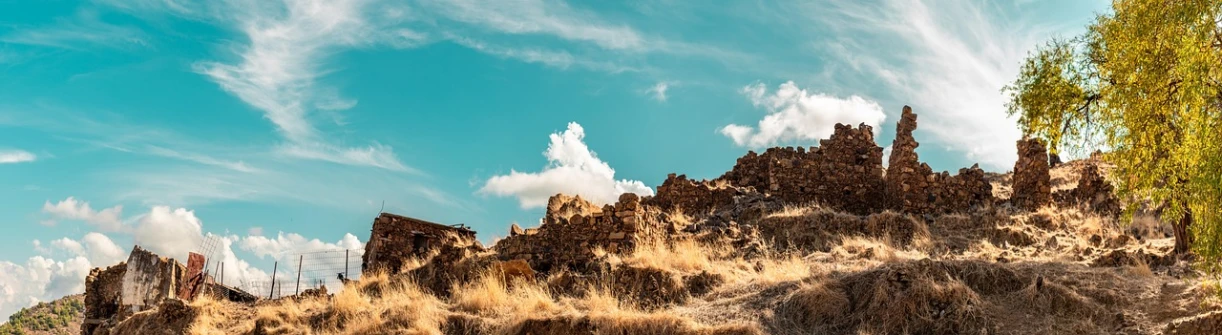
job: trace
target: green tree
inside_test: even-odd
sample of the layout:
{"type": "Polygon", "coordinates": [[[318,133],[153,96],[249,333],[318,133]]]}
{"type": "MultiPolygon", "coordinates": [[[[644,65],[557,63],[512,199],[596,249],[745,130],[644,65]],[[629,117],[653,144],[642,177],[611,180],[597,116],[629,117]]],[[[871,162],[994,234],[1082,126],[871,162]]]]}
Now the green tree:
{"type": "MultiPolygon", "coordinates": [[[[1104,158],[1117,165],[1117,192],[1128,199],[1149,199],[1163,208],[1162,218],[1175,226],[1176,252],[1196,251],[1210,270],[1218,270],[1222,254],[1222,110],[1222,0],[1114,0],[1111,13],[1097,16],[1084,35],[1068,40],[1056,39],[1038,48],[1023,62],[1018,79],[1003,89],[1009,93],[1008,114],[1017,115],[1024,134],[1041,138],[1055,149],[1099,148],[1108,151],[1104,158]]],[[[1125,216],[1130,218],[1136,206],[1129,206],[1125,216]]]]}

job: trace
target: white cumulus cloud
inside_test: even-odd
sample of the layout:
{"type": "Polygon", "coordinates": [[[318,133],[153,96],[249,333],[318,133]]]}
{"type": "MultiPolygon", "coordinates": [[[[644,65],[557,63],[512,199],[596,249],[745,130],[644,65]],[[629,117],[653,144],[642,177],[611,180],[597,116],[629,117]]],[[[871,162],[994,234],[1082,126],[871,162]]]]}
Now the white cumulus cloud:
{"type": "MultiPolygon", "coordinates": [[[[73,197],[69,197],[52,205],[48,200],[44,203],[42,211],[50,215],[55,219],[78,220],[84,221],[96,225],[100,230],[112,232],[122,230],[122,206],[116,206],[98,211],[93,209],[87,201],[82,201],[78,200],[73,197]]],[[[44,221],[43,225],[54,225],[54,220],[49,221],[44,221]]]]}
{"type": "Polygon", "coordinates": [[[84,289],[84,280],[94,265],[85,256],[75,256],[61,260],[40,256],[29,257],[24,264],[7,261],[0,261],[0,293],[0,318],[7,320],[8,316],[23,308],[31,306],[39,302],[57,299],[67,295],[83,293],[84,289]]]}
{"type": "Polygon", "coordinates": [[[202,221],[194,215],[194,211],[183,208],[172,209],[167,206],[155,206],[150,211],[139,218],[133,233],[134,243],[162,256],[175,258],[182,262],[186,262],[188,253],[199,250],[202,239],[202,221]]]}
{"type": "Polygon", "coordinates": [[[357,237],[350,233],[345,234],[342,239],[334,243],[329,243],[316,239],[310,239],[295,233],[280,232],[275,238],[254,235],[243,238],[239,243],[239,247],[243,250],[249,251],[258,257],[270,257],[279,259],[288,254],[295,253],[324,251],[363,250],[363,244],[357,237]]]}
{"type": "Polygon", "coordinates": [[[879,126],[886,118],[881,106],[876,102],[854,95],[847,98],[841,98],[819,93],[813,93],[798,87],[794,82],[790,81],[783,84],[773,93],[769,95],[764,84],[758,83],[744,87],[741,92],[751,100],[754,106],[766,109],[768,113],[755,127],[746,125],[730,124],[719,129],[720,133],[732,139],[737,146],[756,148],[771,146],[786,142],[813,142],[830,137],[836,123],[855,125],[864,123],[873,127],[876,135],[880,130],[879,126]]]}
{"type": "Polygon", "coordinates": [[[615,180],[615,170],[596,156],[584,142],[585,133],[581,125],[572,121],[563,133],[554,133],[550,135],[550,144],[544,155],[549,163],[542,171],[533,173],[511,170],[510,174],[491,177],[480,190],[481,193],[517,197],[522,208],[544,207],[551,196],[560,193],[579,195],[596,203],[614,203],[622,193],[635,193],[641,195],[652,195],[654,191],[639,180],[615,180]]]}

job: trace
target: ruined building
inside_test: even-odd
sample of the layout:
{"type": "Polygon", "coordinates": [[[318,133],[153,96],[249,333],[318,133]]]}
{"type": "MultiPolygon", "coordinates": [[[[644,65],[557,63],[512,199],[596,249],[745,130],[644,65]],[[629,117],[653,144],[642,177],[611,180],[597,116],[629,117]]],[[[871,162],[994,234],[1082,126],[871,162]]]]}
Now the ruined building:
{"type": "Polygon", "coordinates": [[[397,272],[401,269],[404,261],[413,258],[422,259],[445,246],[470,246],[479,244],[475,237],[476,232],[461,225],[445,225],[408,217],[382,212],[374,221],[370,237],[365,246],[365,252],[362,257],[362,266],[365,271],[378,270],[397,272]]]}
{"type": "Polygon", "coordinates": [[[882,198],[884,188],[882,160],[882,148],[875,144],[872,126],[861,124],[856,128],[838,123],[831,138],[820,141],[820,147],[805,148],[771,148],[758,155],[752,151],[739,159],[733,169],[719,178],[734,185],[750,187],[790,203],[819,203],[857,214],[866,214],[884,208],[878,200],[882,198]]]}
{"type": "Polygon", "coordinates": [[[561,195],[553,196],[549,201],[547,213],[541,226],[536,229],[530,229],[520,232],[512,231],[510,236],[498,242],[494,248],[501,258],[508,260],[519,259],[527,261],[534,269],[545,272],[555,268],[581,268],[596,257],[599,250],[610,253],[630,253],[637,246],[662,240],[671,230],[662,226],[653,213],[648,213],[637,194],[623,193],[616,204],[598,207],[580,198],[561,195]]]}
{"type": "Polygon", "coordinates": [[[920,144],[911,136],[917,125],[917,115],[906,105],[897,126],[897,134],[893,142],[886,176],[888,208],[903,212],[923,214],[957,212],[966,211],[973,207],[993,203],[992,186],[984,179],[984,171],[976,165],[962,169],[952,177],[948,172],[934,173],[928,164],[920,162],[915,150],[920,144]]]}
{"type": "Polygon", "coordinates": [[[1114,188],[1102,175],[1099,171],[1099,166],[1093,161],[1089,161],[1080,170],[1077,186],[1073,189],[1057,191],[1053,195],[1054,200],[1061,206],[1080,206],[1098,213],[1108,215],[1119,215],[1122,209],[1119,201],[1114,192],[1114,188]]]}
{"type": "Polygon", "coordinates": [[[657,187],[656,195],[647,200],[647,204],[666,210],[676,209],[689,216],[696,217],[706,215],[718,208],[723,208],[733,205],[737,196],[756,192],[753,188],[746,188],[736,187],[726,182],[718,180],[710,181],[696,181],[688,179],[685,175],[678,175],[671,173],[663,183],[657,187]]]}
{"type": "Polygon", "coordinates": [[[187,269],[174,259],[161,257],[136,245],[126,262],[105,269],[95,268],[86,279],[85,318],[80,332],[84,335],[106,333],[108,329],[118,322],[137,312],[153,308],[166,300],[177,298],[187,269]]]}
{"type": "Polygon", "coordinates": [[[1036,210],[1051,203],[1051,185],[1046,147],[1036,138],[1025,138],[1017,142],[1018,157],[1013,172],[1013,194],[1010,201],[1016,207],[1027,210],[1036,210]]]}
{"type": "Polygon", "coordinates": [[[682,177],[669,176],[649,203],[665,209],[678,208],[689,215],[699,216],[734,203],[736,197],[752,192],[759,192],[786,203],[815,203],[860,215],[880,212],[887,209],[920,214],[956,212],[993,203],[992,186],[984,179],[984,171],[977,166],[961,169],[953,176],[946,172],[934,173],[927,163],[921,163],[915,149],[920,145],[913,137],[917,119],[910,107],[905,106],[897,128],[887,169],[882,164],[882,148],[875,143],[872,128],[863,124],[856,127],[838,124],[831,138],[820,141],[820,146],[809,148],[769,148],[762,155],[751,152],[738,159],[733,169],[714,181],[695,182],[682,177]]]}

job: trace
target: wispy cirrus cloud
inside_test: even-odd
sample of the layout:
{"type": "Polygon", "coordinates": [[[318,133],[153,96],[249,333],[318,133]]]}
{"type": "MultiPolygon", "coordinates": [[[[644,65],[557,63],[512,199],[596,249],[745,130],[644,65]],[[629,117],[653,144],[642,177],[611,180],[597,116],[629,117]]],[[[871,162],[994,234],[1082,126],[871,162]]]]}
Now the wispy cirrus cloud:
{"type": "Polygon", "coordinates": [[[868,77],[877,79],[880,91],[910,105],[920,116],[920,130],[932,135],[931,142],[962,153],[992,169],[1009,169],[1017,156],[1013,144],[1020,136],[1015,120],[1005,115],[1004,108],[1005,98],[999,90],[1014,78],[1026,52],[1055,33],[1070,28],[1058,23],[1043,22],[1037,18],[1023,15],[1020,7],[1030,5],[966,1],[888,0],[880,3],[838,3],[833,5],[809,6],[808,11],[826,14],[818,21],[836,33],[820,49],[832,55],[834,78],[868,77]],[[889,52],[880,52],[879,45],[886,45],[889,52]]]}
{"type": "Polygon", "coordinates": [[[596,15],[574,9],[563,2],[555,1],[531,0],[496,1],[462,0],[453,1],[435,0],[419,2],[435,12],[453,20],[508,34],[525,34],[550,35],[567,40],[591,43],[605,49],[631,51],[643,51],[653,46],[634,29],[626,25],[607,23],[596,15]]]}
{"type": "Polygon", "coordinates": [[[668,99],[667,91],[668,92],[671,86],[675,85],[675,82],[661,81],[645,90],[645,93],[650,96],[657,101],[662,102],[666,102],[668,99]]]}
{"type": "Polygon", "coordinates": [[[37,155],[23,150],[0,150],[0,164],[6,164],[19,163],[32,162],[37,160],[37,155]]]}
{"type": "Polygon", "coordinates": [[[237,56],[235,61],[203,61],[196,64],[196,70],[218,84],[221,88],[261,111],[287,142],[282,151],[293,157],[353,165],[362,165],[401,171],[414,171],[403,164],[388,146],[378,144],[348,149],[330,139],[317,125],[317,114],[355,107],[358,100],[340,96],[337,91],[318,81],[330,70],[324,65],[329,55],[342,49],[364,47],[376,44],[394,44],[398,41],[422,38],[391,27],[394,20],[372,14],[371,1],[355,0],[328,1],[305,0],[262,3],[247,10],[232,21],[217,20],[222,23],[233,25],[244,33],[248,40],[231,46],[237,56]]]}
{"type": "Polygon", "coordinates": [[[148,45],[148,36],[143,31],[136,27],[112,24],[101,20],[95,12],[89,11],[79,11],[73,17],[56,19],[51,25],[37,27],[25,26],[14,27],[9,33],[0,36],[0,42],[4,43],[30,45],[63,49],[80,49],[97,46],[116,48],[142,47],[148,45]]]}

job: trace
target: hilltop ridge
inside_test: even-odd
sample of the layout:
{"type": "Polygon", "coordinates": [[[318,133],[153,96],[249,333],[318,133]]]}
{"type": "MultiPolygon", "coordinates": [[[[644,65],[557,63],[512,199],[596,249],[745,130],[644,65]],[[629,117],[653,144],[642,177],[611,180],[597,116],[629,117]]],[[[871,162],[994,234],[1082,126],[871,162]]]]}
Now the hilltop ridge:
{"type": "Polygon", "coordinates": [[[90,294],[122,295],[85,306],[93,321],[81,334],[226,333],[230,334],[391,333],[420,334],[920,334],[965,333],[1009,334],[1050,333],[1213,334],[1222,330],[1222,310],[1216,281],[1208,281],[1193,269],[1191,255],[1174,255],[1166,226],[1143,210],[1133,222],[1120,223],[1121,200],[1114,197],[1108,180],[1109,164],[1094,157],[1053,166],[1041,142],[1024,138],[1015,144],[1020,157],[1012,173],[991,175],[973,165],[954,174],[932,171],[915,153],[916,114],[905,106],[886,167],[870,126],[836,125],[834,135],[812,148],[773,148],[761,153],[749,152],[719,179],[697,181],[672,173],[650,198],[625,193],[613,204],[597,205],[577,196],[553,195],[539,227],[511,226],[506,237],[485,248],[469,229],[384,213],[374,220],[359,279],[343,278],[344,285],[273,299],[218,293],[205,274],[138,249],[132,254],[157,267],[111,267],[90,276],[90,294]],[[133,281],[131,273],[150,273],[148,285],[114,284],[133,281]]]}

